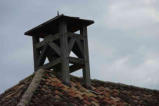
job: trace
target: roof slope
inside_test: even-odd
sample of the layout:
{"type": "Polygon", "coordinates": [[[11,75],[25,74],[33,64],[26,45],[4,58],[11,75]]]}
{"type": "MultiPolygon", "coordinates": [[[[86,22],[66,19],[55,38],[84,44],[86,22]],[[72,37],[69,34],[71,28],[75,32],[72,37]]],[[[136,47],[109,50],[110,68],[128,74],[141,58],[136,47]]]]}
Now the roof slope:
{"type": "MultiPolygon", "coordinates": [[[[120,84],[108,82],[104,82],[96,80],[92,80],[92,85],[91,89],[87,89],[82,86],[82,79],[75,77],[71,76],[71,87],[68,86],[63,84],[60,79],[53,75],[51,71],[46,71],[44,74],[42,79],[38,87],[34,93],[31,99],[29,106],[62,106],[60,105],[69,106],[79,106],[83,105],[88,106],[88,105],[95,106],[113,106],[111,105],[118,106],[135,106],[139,105],[146,106],[159,106],[159,91],[155,90],[151,90],[142,88],[120,84]]],[[[30,77],[20,82],[19,84],[12,88],[8,90],[0,96],[0,106],[16,106],[28,85],[31,81],[32,77],[30,77]]]]}
{"type": "Polygon", "coordinates": [[[24,92],[25,92],[32,80],[33,75],[30,76],[19,82],[20,83],[11,88],[7,90],[2,94],[0,96],[0,106],[16,106],[17,103],[18,105],[18,103],[24,92]]]}

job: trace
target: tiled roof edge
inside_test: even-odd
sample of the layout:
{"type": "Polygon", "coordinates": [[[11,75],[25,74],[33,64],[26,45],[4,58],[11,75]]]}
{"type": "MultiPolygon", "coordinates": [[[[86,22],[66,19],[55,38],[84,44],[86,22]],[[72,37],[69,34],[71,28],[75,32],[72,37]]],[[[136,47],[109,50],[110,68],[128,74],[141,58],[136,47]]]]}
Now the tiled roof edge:
{"type": "Polygon", "coordinates": [[[115,86],[120,87],[131,88],[141,90],[146,91],[159,92],[159,90],[155,89],[146,88],[133,85],[129,85],[118,82],[102,81],[103,80],[93,79],[91,81],[96,82],[100,83],[99,82],[104,84],[108,84],[106,85],[111,84],[112,85],[113,84],[115,86]]]}
{"type": "Polygon", "coordinates": [[[29,86],[23,95],[20,101],[17,105],[18,106],[27,106],[29,103],[32,97],[34,92],[37,88],[42,78],[43,74],[45,70],[44,69],[40,69],[36,71],[31,83],[30,84],[29,86]]]}

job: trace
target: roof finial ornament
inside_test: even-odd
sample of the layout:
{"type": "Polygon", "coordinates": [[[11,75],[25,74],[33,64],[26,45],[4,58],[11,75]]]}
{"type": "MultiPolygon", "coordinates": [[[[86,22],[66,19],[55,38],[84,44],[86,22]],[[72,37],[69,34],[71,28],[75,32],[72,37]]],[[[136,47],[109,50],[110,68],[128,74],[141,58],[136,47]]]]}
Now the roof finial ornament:
{"type": "Polygon", "coordinates": [[[59,11],[57,11],[57,16],[59,16],[59,11]]]}

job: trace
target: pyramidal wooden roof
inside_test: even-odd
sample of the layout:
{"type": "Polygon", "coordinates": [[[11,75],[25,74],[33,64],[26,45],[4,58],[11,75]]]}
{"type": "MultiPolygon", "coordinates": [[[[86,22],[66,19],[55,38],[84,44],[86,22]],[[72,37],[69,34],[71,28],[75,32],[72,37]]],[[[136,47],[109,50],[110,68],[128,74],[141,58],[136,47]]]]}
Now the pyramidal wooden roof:
{"type": "Polygon", "coordinates": [[[53,71],[45,70],[44,69],[43,73],[36,73],[28,77],[15,86],[7,90],[2,94],[0,96],[0,106],[24,106],[24,103],[27,103],[28,106],[63,106],[61,105],[68,106],[159,106],[159,91],[142,88],[135,87],[122,84],[107,82],[105,82],[97,80],[92,80],[92,87],[88,89],[82,86],[82,79],[80,78],[75,77],[71,76],[71,86],[64,85],[60,79],[55,76],[52,72],[53,71]],[[35,87],[34,83],[37,82],[39,83],[36,86],[35,87]],[[35,78],[40,78],[40,80],[36,81],[38,80],[35,78]],[[37,89],[32,89],[35,88],[37,89]]]}
{"type": "Polygon", "coordinates": [[[91,20],[81,19],[79,17],[75,17],[67,16],[62,14],[62,15],[57,16],[37,26],[24,33],[26,35],[34,36],[38,36],[42,37],[46,34],[53,34],[57,33],[59,24],[59,22],[64,21],[67,23],[68,31],[70,32],[74,32],[78,30],[83,26],[88,26],[94,23],[95,22],[91,20]]]}

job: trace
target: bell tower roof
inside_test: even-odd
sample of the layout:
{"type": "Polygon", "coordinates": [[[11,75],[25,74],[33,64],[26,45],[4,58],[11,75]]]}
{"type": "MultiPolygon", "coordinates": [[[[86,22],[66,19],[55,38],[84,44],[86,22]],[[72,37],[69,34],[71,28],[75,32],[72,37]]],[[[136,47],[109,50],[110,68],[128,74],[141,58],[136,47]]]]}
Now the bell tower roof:
{"type": "Polygon", "coordinates": [[[35,27],[31,29],[24,33],[25,35],[34,36],[38,36],[43,38],[45,35],[52,34],[56,34],[58,31],[59,22],[63,21],[66,22],[67,26],[68,33],[69,32],[75,32],[79,30],[80,30],[80,28],[87,26],[88,26],[94,23],[95,22],[91,20],[81,19],[79,17],[75,17],[67,16],[62,14],[60,15],[55,17],[35,27]]]}

